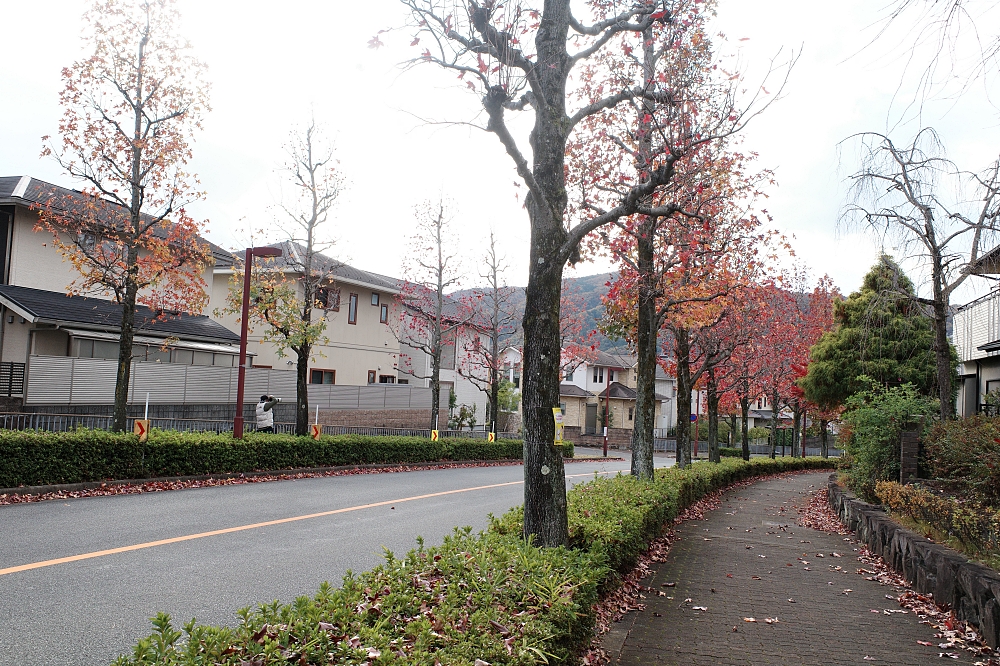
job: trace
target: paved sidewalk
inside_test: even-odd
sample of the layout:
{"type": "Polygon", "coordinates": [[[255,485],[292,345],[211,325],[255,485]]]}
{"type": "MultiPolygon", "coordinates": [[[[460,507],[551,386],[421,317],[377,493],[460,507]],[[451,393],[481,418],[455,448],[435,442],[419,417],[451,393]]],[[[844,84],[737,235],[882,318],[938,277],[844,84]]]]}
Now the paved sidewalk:
{"type": "Polygon", "coordinates": [[[658,565],[644,584],[667,595],[647,594],[645,611],[631,613],[614,626],[603,642],[614,663],[623,666],[658,664],[702,664],[716,666],[774,664],[891,664],[972,663],[969,653],[962,653],[958,660],[940,658],[931,627],[920,624],[912,612],[885,614],[882,609],[900,610],[892,589],[858,576],[857,542],[798,526],[795,505],[803,506],[808,493],[824,486],[830,472],[795,475],[756,484],[724,495],[721,508],[707,514],[706,520],[683,522],[667,561],[658,565]],[[934,642],[934,647],[918,645],[917,640],[934,642]],[[765,618],[778,618],[778,623],[766,624],[765,618]],[[745,617],[755,617],[756,623],[744,622],[745,617]]]}

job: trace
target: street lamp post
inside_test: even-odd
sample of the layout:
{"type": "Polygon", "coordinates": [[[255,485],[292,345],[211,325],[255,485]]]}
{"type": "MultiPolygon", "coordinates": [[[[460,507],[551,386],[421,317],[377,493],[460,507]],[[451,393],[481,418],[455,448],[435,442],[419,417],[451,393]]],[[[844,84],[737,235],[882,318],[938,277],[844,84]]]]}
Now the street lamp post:
{"type": "Polygon", "coordinates": [[[282,253],[281,249],[269,247],[260,247],[258,248],[247,248],[245,252],[244,277],[242,307],[240,349],[238,375],[237,402],[233,433],[234,439],[242,439],[244,432],[244,419],[243,410],[246,370],[246,358],[248,334],[249,300],[253,257],[280,257],[282,253]]]}

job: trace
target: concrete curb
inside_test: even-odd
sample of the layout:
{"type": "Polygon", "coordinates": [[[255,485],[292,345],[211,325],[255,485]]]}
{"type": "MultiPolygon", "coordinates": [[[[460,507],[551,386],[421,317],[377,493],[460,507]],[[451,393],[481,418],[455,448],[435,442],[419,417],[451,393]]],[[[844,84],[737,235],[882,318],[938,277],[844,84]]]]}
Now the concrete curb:
{"type": "MultiPolygon", "coordinates": [[[[0,488],[0,495],[35,495],[62,492],[77,492],[105,486],[124,485],[140,485],[148,483],[166,482],[201,481],[212,479],[225,479],[246,477],[295,475],[358,470],[407,469],[417,470],[445,465],[486,466],[493,464],[504,464],[508,465],[523,464],[522,459],[497,459],[493,460],[456,460],[432,461],[417,463],[394,463],[303,468],[235,473],[162,477],[122,480],[113,480],[34,486],[24,486],[13,488],[0,488]]],[[[594,462],[594,458],[564,458],[564,463],[581,462],[594,462]]],[[[600,460],[621,461],[625,459],[608,456],[600,460]]]]}
{"type": "Polygon", "coordinates": [[[971,562],[955,550],[933,542],[903,527],[891,519],[881,507],[863,502],[836,483],[837,474],[830,476],[828,487],[830,506],[843,522],[874,553],[882,557],[886,564],[899,573],[920,593],[933,595],[935,601],[950,605],[955,611],[958,618],[969,622],[978,627],[985,641],[995,649],[1000,643],[1000,574],[990,568],[971,562]]]}

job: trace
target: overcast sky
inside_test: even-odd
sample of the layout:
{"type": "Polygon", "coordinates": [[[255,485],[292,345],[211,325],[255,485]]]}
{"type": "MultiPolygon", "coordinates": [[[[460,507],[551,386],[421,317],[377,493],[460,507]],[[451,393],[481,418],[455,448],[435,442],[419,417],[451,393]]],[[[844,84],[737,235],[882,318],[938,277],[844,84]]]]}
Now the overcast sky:
{"type": "MultiPolygon", "coordinates": [[[[474,274],[485,235],[494,227],[511,266],[510,282],[525,284],[528,226],[511,165],[495,137],[465,126],[426,121],[471,121],[479,114],[479,99],[448,74],[426,67],[404,72],[397,65],[412,54],[406,33],[385,34],[386,48],[370,50],[366,43],[380,29],[401,25],[405,16],[395,0],[288,0],[278,3],[219,0],[179,0],[184,32],[209,68],[213,109],[194,148],[194,165],[209,198],[191,210],[197,218],[209,220],[207,237],[225,247],[244,247],[248,228],[274,227],[281,190],[282,146],[293,126],[314,116],[330,130],[347,184],[329,231],[338,241],[336,254],[359,268],[398,276],[416,203],[443,195],[452,201],[470,272],[474,274]]],[[[837,146],[848,136],[860,131],[889,131],[898,142],[906,142],[923,122],[939,129],[951,156],[965,169],[980,170],[998,156],[1000,114],[985,96],[985,85],[973,85],[959,100],[939,99],[925,104],[919,121],[906,111],[920,66],[908,65],[904,47],[913,42],[901,25],[867,50],[879,27],[879,0],[843,0],[834,4],[806,0],[720,0],[718,28],[740,47],[750,82],[782,47],[802,52],[784,96],[746,130],[743,146],[760,154],[760,166],[775,169],[778,181],[766,204],[776,227],[793,236],[796,252],[816,276],[827,272],[844,292],[855,289],[882,246],[872,236],[838,231],[838,216],[847,199],[843,180],[857,165],[854,145],[837,146]]],[[[4,6],[5,25],[37,27],[5,31],[0,82],[6,100],[0,111],[0,175],[27,175],[74,187],[53,161],[39,158],[42,134],[55,134],[59,115],[60,69],[80,57],[80,16],[86,3],[76,0],[36,0],[4,6]]],[[[580,275],[607,270],[605,265],[591,264],[577,267],[580,275]]],[[[960,301],[987,287],[982,285],[960,294],[960,301]]]]}

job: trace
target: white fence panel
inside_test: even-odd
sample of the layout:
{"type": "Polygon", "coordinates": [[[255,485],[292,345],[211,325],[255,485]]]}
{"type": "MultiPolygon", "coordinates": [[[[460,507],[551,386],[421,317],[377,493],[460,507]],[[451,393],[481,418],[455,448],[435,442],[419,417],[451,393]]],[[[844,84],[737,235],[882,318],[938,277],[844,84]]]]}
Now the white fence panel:
{"type": "Polygon", "coordinates": [[[187,366],[155,363],[134,363],[132,371],[133,379],[130,398],[130,402],[144,402],[148,392],[150,404],[182,404],[185,398],[186,370],[187,366]]]}
{"type": "MultiPolygon", "coordinates": [[[[64,380],[70,379],[71,391],[69,404],[94,404],[113,403],[115,387],[117,376],[117,361],[111,361],[100,359],[76,358],[54,359],[61,360],[68,371],[64,380]]],[[[38,357],[33,357],[32,362],[38,357]]]]}
{"type": "Polygon", "coordinates": [[[72,364],[61,363],[64,359],[45,357],[32,357],[27,370],[28,374],[25,399],[26,404],[69,404],[71,395],[71,384],[72,364]]]}

